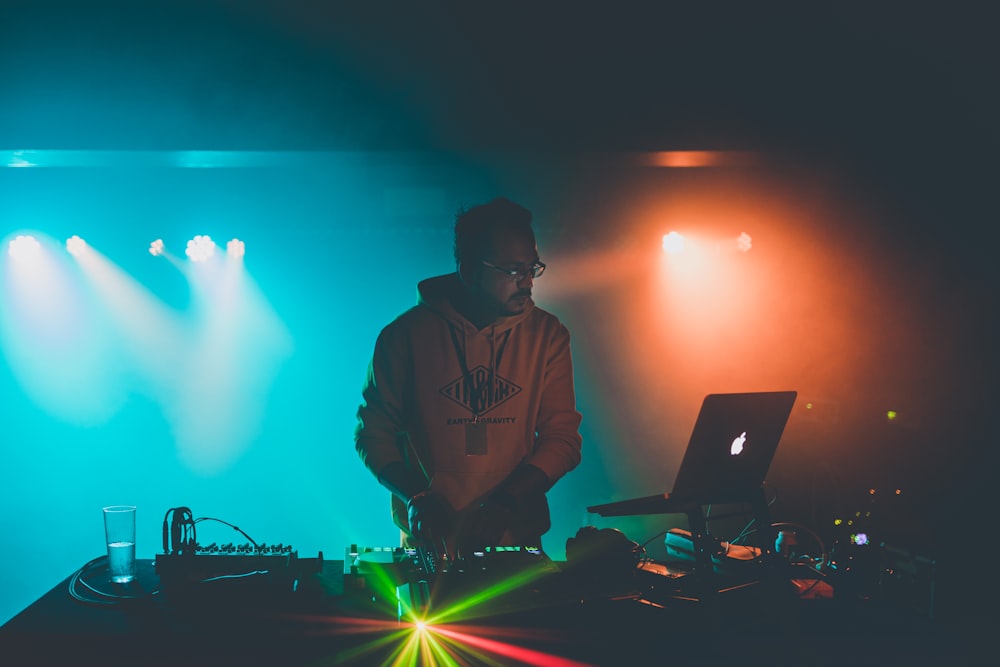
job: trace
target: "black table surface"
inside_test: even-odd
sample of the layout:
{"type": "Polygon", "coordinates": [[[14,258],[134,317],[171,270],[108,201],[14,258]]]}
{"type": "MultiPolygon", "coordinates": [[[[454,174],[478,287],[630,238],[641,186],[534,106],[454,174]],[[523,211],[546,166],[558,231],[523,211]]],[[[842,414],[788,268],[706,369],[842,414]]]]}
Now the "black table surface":
{"type": "MultiPolygon", "coordinates": [[[[297,666],[394,664],[417,630],[397,615],[397,601],[366,585],[366,579],[345,575],[343,560],[297,559],[294,581],[282,580],[277,584],[266,577],[219,578],[210,585],[187,589],[164,586],[153,559],[138,559],[136,580],[124,586],[108,583],[106,560],[96,559],[66,578],[0,628],[0,665],[252,665],[297,666]]],[[[963,664],[969,649],[963,639],[913,615],[890,615],[866,605],[813,599],[782,603],[780,615],[760,606],[760,599],[733,592],[720,599],[723,614],[706,614],[704,604],[668,594],[658,598],[651,585],[640,595],[588,589],[587,581],[570,580],[569,585],[534,593],[522,607],[466,616],[448,628],[448,658],[423,658],[412,664],[585,665],[660,664],[731,665],[733,661],[765,659],[771,664],[882,664],[889,659],[914,664],[963,664]]],[[[484,597],[503,598],[495,590],[484,597]]]]}
{"type": "MultiPolygon", "coordinates": [[[[154,559],[137,559],[136,580],[124,586],[108,582],[106,559],[96,559],[70,575],[0,628],[0,665],[260,665],[387,664],[415,631],[412,623],[398,616],[398,600],[390,598],[386,585],[372,586],[368,578],[345,575],[343,560],[302,559],[294,561],[294,579],[261,577],[220,578],[191,588],[162,582],[154,559]]],[[[570,628],[567,615],[553,611],[579,605],[579,601],[548,600],[532,609],[475,616],[461,626],[470,636],[514,636],[500,651],[532,657],[537,665],[574,650],[576,628],[570,628]]],[[[513,660],[509,654],[500,664],[513,660]]],[[[596,664],[578,659],[578,664],[596,664]]]]}

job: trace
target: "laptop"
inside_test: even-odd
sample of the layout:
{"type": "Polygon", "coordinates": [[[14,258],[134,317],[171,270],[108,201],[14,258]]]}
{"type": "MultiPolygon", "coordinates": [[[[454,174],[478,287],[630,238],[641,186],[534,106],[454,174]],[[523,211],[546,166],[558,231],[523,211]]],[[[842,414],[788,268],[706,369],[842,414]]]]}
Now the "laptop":
{"type": "Polygon", "coordinates": [[[795,391],[709,394],[704,399],[671,492],[587,507],[588,511],[603,516],[619,516],[681,512],[700,505],[752,502],[758,498],[797,395],[795,391]]]}

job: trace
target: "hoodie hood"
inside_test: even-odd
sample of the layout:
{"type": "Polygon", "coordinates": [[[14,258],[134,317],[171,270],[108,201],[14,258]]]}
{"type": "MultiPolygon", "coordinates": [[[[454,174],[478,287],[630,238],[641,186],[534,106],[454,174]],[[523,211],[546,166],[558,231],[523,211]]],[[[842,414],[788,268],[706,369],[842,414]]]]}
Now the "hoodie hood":
{"type": "MultiPolygon", "coordinates": [[[[434,277],[420,281],[417,286],[418,298],[418,305],[426,306],[446,319],[450,322],[460,325],[464,329],[478,331],[476,327],[456,309],[454,305],[463,295],[464,288],[458,275],[456,272],[434,277]]],[[[510,329],[520,322],[527,318],[535,306],[533,300],[529,298],[527,307],[519,314],[500,317],[482,330],[489,330],[496,334],[510,329]]]]}

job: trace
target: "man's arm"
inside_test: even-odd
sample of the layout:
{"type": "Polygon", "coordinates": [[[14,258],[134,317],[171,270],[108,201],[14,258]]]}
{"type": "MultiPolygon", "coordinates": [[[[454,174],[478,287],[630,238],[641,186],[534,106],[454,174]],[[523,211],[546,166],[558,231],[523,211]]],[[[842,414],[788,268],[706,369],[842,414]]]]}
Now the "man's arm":
{"type": "Polygon", "coordinates": [[[429,486],[423,475],[409,467],[401,461],[393,461],[382,468],[377,477],[380,484],[402,500],[406,502],[418,494],[428,490],[429,486]]]}
{"type": "Polygon", "coordinates": [[[582,418],[576,407],[573,369],[569,331],[561,324],[550,345],[536,427],[536,440],[533,454],[526,459],[525,463],[539,468],[546,476],[550,486],[580,463],[582,440],[579,430],[582,418]]]}
{"type": "Polygon", "coordinates": [[[355,447],[366,467],[378,478],[387,465],[396,462],[403,463],[403,457],[399,447],[400,437],[404,430],[403,419],[404,407],[405,365],[400,346],[389,328],[382,331],[377,339],[372,359],[369,364],[362,391],[362,401],[357,411],[357,423],[355,429],[355,447]]]}
{"type": "Polygon", "coordinates": [[[386,329],[379,335],[362,392],[363,400],[357,412],[358,422],[355,431],[355,446],[365,465],[376,477],[379,483],[407,504],[409,531],[414,537],[424,540],[435,548],[450,528],[453,521],[453,511],[447,501],[429,489],[429,482],[412,455],[408,464],[403,455],[401,444],[407,442],[403,416],[405,412],[406,362],[402,346],[394,337],[391,330],[386,329]]]}

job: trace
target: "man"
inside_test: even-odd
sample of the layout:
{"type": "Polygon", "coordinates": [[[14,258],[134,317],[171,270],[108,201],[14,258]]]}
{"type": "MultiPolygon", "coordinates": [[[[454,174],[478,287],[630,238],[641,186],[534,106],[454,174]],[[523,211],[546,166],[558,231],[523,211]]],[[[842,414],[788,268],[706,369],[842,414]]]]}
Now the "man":
{"type": "Polygon", "coordinates": [[[364,385],[355,436],[356,447],[365,465],[392,494],[392,517],[401,530],[404,545],[421,545],[452,558],[487,545],[541,545],[541,537],[551,526],[545,493],[560,478],[579,464],[581,456],[580,415],[576,410],[569,333],[555,316],[535,306],[531,298],[532,282],[546,270],[538,255],[529,210],[506,199],[500,198],[458,213],[455,228],[456,273],[425,279],[418,284],[418,303],[381,330],[364,385]]]}

